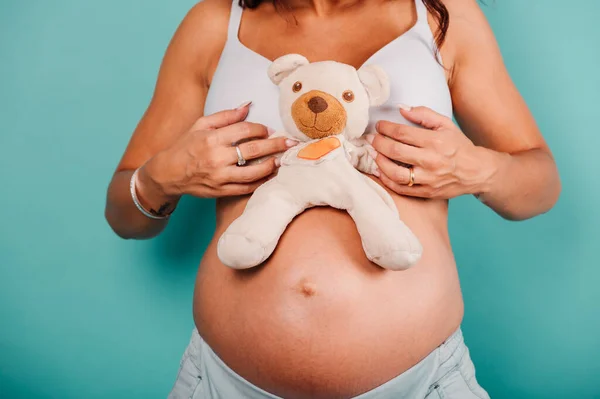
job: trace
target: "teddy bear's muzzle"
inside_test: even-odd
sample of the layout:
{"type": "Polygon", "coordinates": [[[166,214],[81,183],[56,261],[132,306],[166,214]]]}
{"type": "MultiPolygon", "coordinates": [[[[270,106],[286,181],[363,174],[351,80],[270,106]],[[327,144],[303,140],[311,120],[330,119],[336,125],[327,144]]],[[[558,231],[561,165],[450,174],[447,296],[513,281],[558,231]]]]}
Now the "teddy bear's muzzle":
{"type": "Polygon", "coordinates": [[[309,138],[316,139],[339,134],[343,131],[346,123],[347,117],[345,109],[339,101],[333,96],[327,93],[316,90],[311,90],[298,98],[292,105],[292,117],[298,129],[309,138]]]}

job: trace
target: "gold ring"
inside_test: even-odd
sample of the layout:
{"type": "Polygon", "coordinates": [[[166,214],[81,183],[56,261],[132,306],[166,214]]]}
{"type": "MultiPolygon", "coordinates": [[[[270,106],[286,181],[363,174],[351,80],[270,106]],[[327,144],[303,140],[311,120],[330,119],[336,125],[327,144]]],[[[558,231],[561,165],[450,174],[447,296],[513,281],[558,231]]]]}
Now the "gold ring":
{"type": "Polygon", "coordinates": [[[412,187],[415,183],[415,179],[414,170],[413,166],[411,166],[408,168],[410,173],[409,180],[409,181],[407,185],[408,187],[412,187]]]}

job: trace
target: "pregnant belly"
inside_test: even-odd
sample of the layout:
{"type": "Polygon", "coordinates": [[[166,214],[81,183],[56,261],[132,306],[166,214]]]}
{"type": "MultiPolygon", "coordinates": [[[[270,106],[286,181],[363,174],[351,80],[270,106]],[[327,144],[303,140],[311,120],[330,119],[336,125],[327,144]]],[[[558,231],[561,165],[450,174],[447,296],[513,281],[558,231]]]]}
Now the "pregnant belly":
{"type": "Polygon", "coordinates": [[[292,222],[284,234],[274,254],[262,266],[242,271],[232,270],[220,263],[216,255],[216,242],[226,226],[243,211],[245,201],[220,202],[217,209],[217,231],[201,263],[194,296],[194,318],[200,334],[225,363],[248,381],[274,394],[287,398],[317,398],[350,397],[367,391],[391,379],[416,364],[445,340],[459,325],[462,319],[463,306],[455,265],[447,236],[446,219],[446,204],[396,198],[403,219],[421,240],[425,252],[421,261],[410,270],[395,272],[382,269],[366,259],[355,224],[345,212],[329,208],[314,208],[303,213],[292,222]]]}

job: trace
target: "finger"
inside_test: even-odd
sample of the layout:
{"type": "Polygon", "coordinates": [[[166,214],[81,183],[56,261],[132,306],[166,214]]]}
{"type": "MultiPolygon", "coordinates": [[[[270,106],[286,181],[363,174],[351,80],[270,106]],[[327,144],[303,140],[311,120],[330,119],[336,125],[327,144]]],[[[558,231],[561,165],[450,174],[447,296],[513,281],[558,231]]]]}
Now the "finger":
{"type": "Polygon", "coordinates": [[[399,184],[394,181],[390,178],[384,174],[381,174],[380,179],[384,185],[396,193],[401,195],[424,198],[431,198],[432,194],[431,190],[429,186],[416,186],[408,187],[407,185],[399,184]]]}
{"type": "MultiPolygon", "coordinates": [[[[378,154],[375,160],[378,166],[381,175],[384,175],[396,183],[402,185],[408,185],[410,181],[410,172],[409,168],[398,165],[390,159],[381,154],[378,154]]],[[[413,168],[414,185],[428,185],[432,183],[433,177],[428,171],[415,165],[413,168]]]]}
{"type": "Polygon", "coordinates": [[[426,166],[430,164],[430,160],[434,155],[430,150],[416,147],[399,142],[382,135],[375,135],[372,144],[373,148],[378,152],[384,155],[388,158],[408,164],[413,165],[426,166]]]}
{"type": "Polygon", "coordinates": [[[384,185],[393,191],[398,194],[401,194],[402,188],[402,187],[406,187],[403,185],[398,183],[391,178],[386,175],[387,174],[381,173],[379,177],[379,178],[384,185]]]}
{"type": "Polygon", "coordinates": [[[406,144],[418,147],[426,147],[429,139],[435,134],[431,130],[418,127],[382,120],[377,123],[376,128],[377,132],[383,135],[406,144]]]}
{"type": "Polygon", "coordinates": [[[217,129],[242,121],[247,117],[251,103],[252,102],[246,102],[237,108],[218,112],[210,115],[201,117],[195,122],[190,131],[202,130],[217,129]]]}
{"type": "MultiPolygon", "coordinates": [[[[244,159],[249,160],[258,158],[283,152],[299,143],[298,141],[281,137],[277,138],[260,140],[253,140],[245,142],[239,145],[240,150],[244,159]]],[[[233,147],[230,152],[231,156],[231,163],[233,164],[237,162],[237,151],[233,147]]]]}
{"type": "Polygon", "coordinates": [[[227,172],[226,183],[237,183],[246,184],[255,182],[267,177],[273,173],[274,173],[278,166],[275,158],[272,158],[260,163],[240,167],[236,166],[231,166],[227,168],[227,172]]]}
{"type": "Polygon", "coordinates": [[[245,195],[253,193],[257,188],[269,180],[266,178],[255,182],[246,184],[234,183],[224,184],[218,194],[224,196],[234,196],[245,195]]]}
{"type": "Polygon", "coordinates": [[[434,111],[427,107],[422,106],[416,107],[408,107],[403,105],[399,107],[401,115],[411,122],[429,129],[436,130],[442,128],[448,128],[454,126],[454,125],[451,119],[434,111]]]}
{"type": "Polygon", "coordinates": [[[219,142],[227,146],[234,145],[239,142],[252,139],[266,139],[269,133],[267,127],[261,124],[248,122],[240,122],[218,129],[219,142]]]}

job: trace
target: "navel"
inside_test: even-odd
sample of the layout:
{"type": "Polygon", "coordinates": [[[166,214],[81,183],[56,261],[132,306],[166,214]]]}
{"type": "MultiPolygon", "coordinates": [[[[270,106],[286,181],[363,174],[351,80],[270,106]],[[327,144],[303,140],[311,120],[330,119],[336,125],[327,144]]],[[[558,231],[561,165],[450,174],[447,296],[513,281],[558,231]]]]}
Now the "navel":
{"type": "Polygon", "coordinates": [[[300,293],[307,297],[310,297],[315,295],[317,291],[317,287],[315,283],[308,281],[306,281],[306,278],[299,283],[299,287],[300,293]]]}

